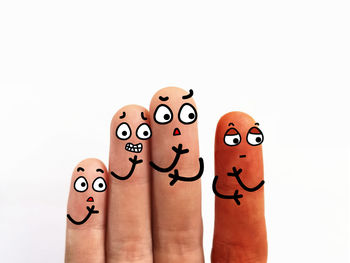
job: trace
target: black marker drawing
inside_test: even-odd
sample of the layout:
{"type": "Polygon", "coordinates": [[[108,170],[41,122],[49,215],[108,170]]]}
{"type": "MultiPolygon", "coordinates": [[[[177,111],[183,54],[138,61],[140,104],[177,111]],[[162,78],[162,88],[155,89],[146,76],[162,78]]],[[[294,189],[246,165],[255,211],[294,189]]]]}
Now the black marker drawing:
{"type": "Polygon", "coordinates": [[[182,144],[179,144],[177,149],[174,145],[172,148],[172,150],[176,153],[175,157],[173,161],[169,167],[165,168],[160,167],[151,161],[150,162],[151,167],[156,170],[164,173],[169,172],[173,170],[177,164],[181,155],[184,154],[188,153],[190,151],[187,149],[182,149],[182,144]]]}
{"type": "Polygon", "coordinates": [[[233,173],[227,173],[228,176],[232,176],[236,178],[236,179],[239,184],[245,191],[252,192],[259,190],[264,184],[264,180],[263,180],[256,186],[252,188],[249,187],[244,184],[239,176],[242,171],[242,169],[238,169],[237,171],[236,167],[233,167],[233,173]]]}
{"type": "MultiPolygon", "coordinates": [[[[250,144],[252,146],[257,146],[263,143],[264,139],[264,136],[261,130],[257,127],[251,127],[247,133],[246,139],[249,145],[250,144]]],[[[259,125],[259,123],[255,123],[255,125],[259,125]]]]}
{"type": "Polygon", "coordinates": [[[223,199],[232,199],[237,203],[235,204],[240,205],[240,203],[239,199],[243,197],[243,195],[241,194],[239,194],[238,190],[235,190],[235,191],[233,195],[226,195],[222,194],[217,191],[216,186],[218,178],[217,174],[214,178],[212,186],[213,191],[215,195],[223,199]]]}
{"type": "Polygon", "coordinates": [[[90,217],[93,214],[98,214],[99,212],[98,210],[94,210],[95,206],[93,205],[92,204],[91,208],[87,206],[86,209],[87,207],[88,212],[87,216],[82,220],[80,221],[76,221],[68,214],[67,213],[67,217],[73,224],[80,225],[84,224],[90,217]]]}
{"type": "Polygon", "coordinates": [[[142,163],[143,161],[142,159],[138,160],[137,161],[137,157],[135,154],[134,158],[129,158],[129,160],[132,164],[131,168],[129,172],[126,176],[120,176],[115,173],[112,171],[111,170],[111,175],[117,179],[122,180],[128,180],[126,179],[130,178],[134,171],[137,164],[142,163]]]}
{"type": "Polygon", "coordinates": [[[200,168],[199,166],[199,171],[196,176],[190,177],[184,177],[180,176],[177,169],[174,170],[174,174],[171,174],[171,172],[168,176],[173,179],[172,180],[170,183],[171,187],[172,186],[178,181],[184,181],[189,182],[198,180],[202,176],[204,169],[204,163],[202,158],[200,156],[199,161],[200,168]]]}

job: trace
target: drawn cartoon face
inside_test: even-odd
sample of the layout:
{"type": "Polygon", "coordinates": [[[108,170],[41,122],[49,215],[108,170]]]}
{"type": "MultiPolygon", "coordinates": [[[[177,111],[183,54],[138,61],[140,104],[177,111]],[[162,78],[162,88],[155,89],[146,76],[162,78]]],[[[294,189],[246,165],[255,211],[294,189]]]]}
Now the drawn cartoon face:
{"type": "Polygon", "coordinates": [[[263,178],[263,169],[262,144],[264,140],[264,136],[257,122],[247,114],[242,112],[231,112],[224,115],[220,120],[217,126],[215,142],[215,164],[217,175],[223,175],[220,181],[226,181],[229,183],[232,178],[225,176],[228,172],[232,171],[232,167],[234,166],[238,169],[242,169],[242,175],[248,185],[253,186],[257,185],[263,178]]]}
{"type": "Polygon", "coordinates": [[[181,144],[190,151],[187,157],[192,154],[199,156],[198,144],[197,115],[196,105],[193,98],[193,90],[187,91],[174,87],[168,87],[160,90],[153,96],[150,106],[151,125],[154,136],[153,142],[157,141],[155,145],[162,148],[159,152],[170,151],[170,155],[174,154],[171,149],[174,146],[181,144]]]}
{"type": "Polygon", "coordinates": [[[154,115],[152,117],[156,128],[158,124],[167,137],[168,136],[172,135],[173,137],[177,136],[179,137],[189,131],[191,132],[192,127],[197,119],[197,112],[195,104],[193,98],[193,91],[191,90],[188,92],[178,88],[166,88],[157,92],[153,98],[151,104],[151,111],[154,115]]]}
{"type": "Polygon", "coordinates": [[[203,172],[203,160],[199,156],[197,121],[197,112],[195,103],[193,99],[193,90],[187,91],[174,87],[168,87],[158,91],[153,97],[151,101],[150,107],[151,125],[154,136],[152,140],[152,158],[151,167],[156,171],[167,174],[172,179],[169,185],[173,186],[178,181],[186,181],[191,182],[199,179],[203,172]]]}
{"type": "Polygon", "coordinates": [[[86,159],[78,164],[73,172],[71,186],[70,195],[68,203],[68,218],[71,224],[81,225],[91,221],[99,221],[94,217],[102,217],[100,216],[105,210],[106,197],[107,181],[106,168],[102,162],[96,159],[86,159]]]}
{"type": "Polygon", "coordinates": [[[217,132],[216,140],[222,140],[224,144],[217,141],[217,150],[232,152],[231,157],[242,159],[251,157],[257,152],[261,152],[261,145],[264,140],[264,135],[259,127],[259,123],[257,123],[248,115],[244,113],[240,112],[233,112],[223,116],[218,125],[217,132]]]}
{"type": "Polygon", "coordinates": [[[149,123],[148,111],[143,107],[136,105],[129,105],[120,109],[114,116],[111,123],[110,154],[110,167],[111,175],[120,180],[125,180],[129,178],[137,167],[135,166],[142,163],[146,157],[148,161],[149,147],[149,140],[152,136],[152,132],[149,123]],[[120,165],[122,161],[123,165],[120,165]]]}

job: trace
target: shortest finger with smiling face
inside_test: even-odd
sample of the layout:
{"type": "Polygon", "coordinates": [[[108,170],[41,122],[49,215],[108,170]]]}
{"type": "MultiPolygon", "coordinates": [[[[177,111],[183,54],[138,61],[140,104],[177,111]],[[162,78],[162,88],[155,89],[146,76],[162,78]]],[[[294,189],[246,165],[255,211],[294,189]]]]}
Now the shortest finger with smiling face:
{"type": "Polygon", "coordinates": [[[99,159],[86,159],[78,164],[75,168],[73,172],[68,202],[67,213],[66,244],[65,262],[104,262],[104,245],[105,233],[106,207],[107,174],[107,170],[104,164],[99,159]]]}

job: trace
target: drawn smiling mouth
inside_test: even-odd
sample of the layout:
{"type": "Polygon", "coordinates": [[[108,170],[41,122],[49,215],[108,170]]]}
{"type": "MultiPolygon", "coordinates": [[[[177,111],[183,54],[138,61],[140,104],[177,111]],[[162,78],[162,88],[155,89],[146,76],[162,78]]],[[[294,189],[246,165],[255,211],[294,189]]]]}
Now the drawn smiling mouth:
{"type": "Polygon", "coordinates": [[[131,143],[127,143],[125,147],[125,150],[132,152],[139,153],[141,152],[143,148],[142,143],[135,144],[135,145],[131,143]]]}

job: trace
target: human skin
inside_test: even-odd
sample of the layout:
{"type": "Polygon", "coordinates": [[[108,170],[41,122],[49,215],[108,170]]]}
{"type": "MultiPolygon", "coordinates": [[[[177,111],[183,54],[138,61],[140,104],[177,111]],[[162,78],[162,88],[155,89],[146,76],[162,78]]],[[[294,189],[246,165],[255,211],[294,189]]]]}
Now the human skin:
{"type": "Polygon", "coordinates": [[[231,112],[226,114],[219,120],[216,131],[215,144],[215,173],[216,179],[214,179],[213,188],[217,194],[215,197],[215,222],[213,244],[211,258],[213,263],[265,263],[267,260],[267,240],[264,210],[264,183],[262,145],[263,136],[259,135],[259,127],[251,116],[241,112],[231,112]],[[240,143],[233,142],[234,138],[237,138],[237,131],[240,135],[240,143]],[[249,140],[252,143],[258,145],[252,145],[247,141],[248,131],[250,131],[249,140]],[[225,134],[230,136],[226,137],[226,141],[229,145],[225,144],[225,134]],[[222,198],[225,196],[230,199],[222,198]],[[240,173],[238,169],[242,169],[240,173]]]}
{"type": "Polygon", "coordinates": [[[136,105],[129,105],[118,110],[111,121],[110,132],[110,153],[109,160],[110,182],[108,205],[107,244],[107,262],[153,262],[152,253],[152,243],[151,224],[150,177],[151,175],[149,163],[150,159],[150,146],[149,139],[151,136],[151,131],[149,127],[149,115],[147,110],[143,107],[136,105]]]}
{"type": "Polygon", "coordinates": [[[160,90],[153,96],[150,106],[150,121],[153,134],[151,139],[152,167],[152,220],[153,254],[154,262],[189,262],[193,263],[204,262],[202,244],[201,192],[201,185],[200,178],[202,168],[200,163],[197,126],[197,113],[190,107],[196,107],[192,96],[189,96],[189,92],[176,87],[169,87],[160,90]],[[174,162],[176,154],[173,147],[180,148],[185,151],[179,155],[179,160],[174,162]],[[179,115],[179,110],[186,103],[191,104],[179,115]],[[171,170],[165,169],[175,163],[171,170]],[[164,171],[159,171],[161,167],[164,171]]]}
{"type": "Polygon", "coordinates": [[[65,262],[69,263],[90,262],[92,263],[105,262],[105,248],[104,244],[105,234],[106,206],[106,187],[108,183],[107,170],[104,164],[100,161],[96,159],[86,159],[78,164],[74,169],[72,177],[68,202],[67,213],[66,242],[65,262]],[[90,213],[87,207],[94,213],[90,213]]]}
{"type": "MultiPolygon", "coordinates": [[[[200,178],[203,172],[203,161],[199,156],[197,125],[197,113],[191,92],[171,87],[160,90],[153,96],[150,107],[150,113],[143,107],[135,105],[125,106],[116,113],[111,123],[109,174],[101,161],[94,159],[88,159],[78,164],[74,170],[68,204],[67,223],[66,248],[66,262],[184,262],[204,262],[202,242],[201,192],[200,178]],[[102,176],[109,189],[98,193],[91,188],[94,180],[102,176]],[[78,192],[73,185],[80,176],[84,176],[88,186],[87,190],[78,192]],[[164,117],[167,111],[156,114],[160,105],[166,105],[171,112],[167,121],[164,117]],[[91,202],[86,202],[90,196],[94,198],[94,209],[91,202]],[[140,139],[136,135],[138,130],[144,137],[140,139]],[[146,124],[150,124],[152,129],[148,130],[146,124]],[[163,117],[164,123],[158,123],[163,117]],[[106,208],[107,195],[109,200],[106,208]]],[[[252,132],[254,140],[260,135],[259,125],[247,114],[239,112],[231,112],[222,117],[218,123],[215,141],[215,177],[213,187],[215,194],[215,225],[212,254],[212,263],[251,262],[265,263],[267,259],[267,247],[264,211],[264,192],[262,149],[260,143],[253,145],[254,141],[247,142],[248,131],[252,132]],[[237,134],[241,134],[239,143],[234,143],[237,134]],[[229,135],[227,143],[225,135],[229,135]]]]}

